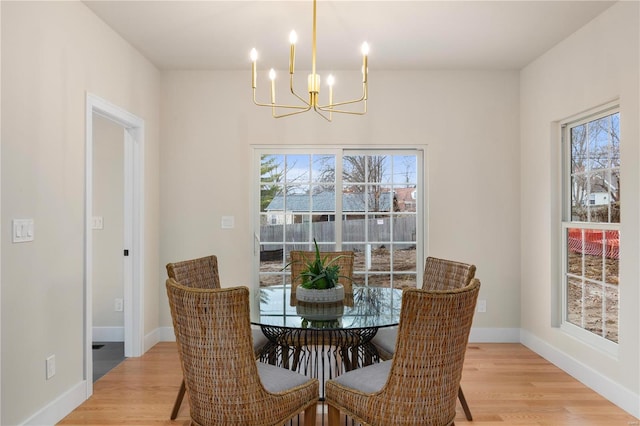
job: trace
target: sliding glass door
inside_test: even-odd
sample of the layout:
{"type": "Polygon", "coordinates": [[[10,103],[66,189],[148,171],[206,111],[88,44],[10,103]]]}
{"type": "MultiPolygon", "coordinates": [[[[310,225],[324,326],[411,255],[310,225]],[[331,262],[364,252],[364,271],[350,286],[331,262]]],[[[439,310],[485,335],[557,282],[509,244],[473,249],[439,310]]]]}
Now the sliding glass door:
{"type": "Polygon", "coordinates": [[[419,149],[386,150],[318,149],[293,149],[284,147],[266,149],[256,148],[254,165],[257,177],[255,185],[256,209],[254,218],[256,249],[260,251],[258,273],[261,288],[289,285],[290,274],[286,268],[291,250],[311,250],[315,239],[321,251],[350,250],[355,251],[354,286],[369,286],[392,287],[415,286],[422,276],[423,230],[423,151],[419,149]]]}

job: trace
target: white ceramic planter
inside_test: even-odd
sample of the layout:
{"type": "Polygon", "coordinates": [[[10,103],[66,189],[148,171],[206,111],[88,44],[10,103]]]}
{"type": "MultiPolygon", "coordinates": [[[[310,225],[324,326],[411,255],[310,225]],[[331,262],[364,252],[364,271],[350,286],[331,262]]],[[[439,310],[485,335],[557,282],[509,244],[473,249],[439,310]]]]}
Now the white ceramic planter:
{"type": "Polygon", "coordinates": [[[334,320],[342,317],[344,310],[344,306],[341,301],[335,302],[310,303],[301,301],[298,301],[296,308],[296,313],[305,319],[310,320],[334,320]]]}
{"type": "Polygon", "coordinates": [[[326,289],[307,289],[301,286],[296,287],[296,299],[299,301],[311,303],[321,303],[342,301],[344,298],[344,286],[338,283],[334,288],[326,289]]]}

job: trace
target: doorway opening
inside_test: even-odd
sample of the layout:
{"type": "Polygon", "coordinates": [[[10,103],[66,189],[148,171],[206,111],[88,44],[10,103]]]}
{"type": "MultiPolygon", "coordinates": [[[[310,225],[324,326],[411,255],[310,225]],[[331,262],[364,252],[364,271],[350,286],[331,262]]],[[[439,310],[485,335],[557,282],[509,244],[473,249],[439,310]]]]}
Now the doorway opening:
{"type": "Polygon", "coordinates": [[[122,198],[122,245],[121,249],[122,285],[122,309],[123,317],[122,338],[125,357],[136,357],[142,355],[144,349],[143,322],[143,270],[144,258],[143,235],[143,163],[144,141],[144,121],[131,113],[93,94],[87,94],[86,103],[85,168],[85,260],[84,283],[85,297],[84,340],[85,344],[84,371],[87,398],[93,394],[93,333],[94,268],[97,261],[94,251],[94,227],[99,225],[99,215],[94,214],[94,118],[100,117],[118,125],[122,128],[123,150],[122,179],[123,183],[122,198]]]}

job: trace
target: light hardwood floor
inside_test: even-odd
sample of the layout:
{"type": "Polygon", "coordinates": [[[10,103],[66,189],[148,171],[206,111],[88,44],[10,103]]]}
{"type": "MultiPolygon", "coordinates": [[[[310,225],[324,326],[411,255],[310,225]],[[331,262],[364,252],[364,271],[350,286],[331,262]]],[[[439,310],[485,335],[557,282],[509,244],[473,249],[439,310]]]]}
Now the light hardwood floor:
{"type": "MultiPolygon", "coordinates": [[[[462,386],[474,418],[473,423],[467,422],[458,403],[456,425],[475,424],[479,426],[536,425],[561,426],[566,425],[631,426],[640,425],[640,421],[614,405],[520,344],[469,344],[467,351],[462,386]]],[[[175,422],[168,420],[182,377],[175,343],[159,343],[143,356],[126,360],[94,384],[94,395],[65,418],[59,425],[165,425],[184,426],[189,424],[189,413],[187,397],[175,422]]],[[[323,425],[322,418],[319,413],[317,425],[323,425]]]]}

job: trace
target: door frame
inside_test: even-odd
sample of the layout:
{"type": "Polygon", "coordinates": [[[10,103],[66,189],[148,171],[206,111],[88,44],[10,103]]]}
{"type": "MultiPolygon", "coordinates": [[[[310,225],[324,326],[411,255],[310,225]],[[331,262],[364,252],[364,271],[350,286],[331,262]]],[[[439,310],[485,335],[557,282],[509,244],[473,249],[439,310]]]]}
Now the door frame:
{"type": "Polygon", "coordinates": [[[144,300],[143,296],[144,278],[144,193],[143,189],[144,155],[144,120],[125,110],[91,93],[86,93],[85,176],[85,227],[84,268],[84,378],[86,382],[86,398],[93,394],[92,325],[92,296],[93,247],[92,228],[93,206],[93,115],[97,114],[123,127],[124,153],[124,248],[130,252],[128,256],[123,255],[124,269],[124,334],[125,357],[138,357],[144,353],[144,300]]]}

